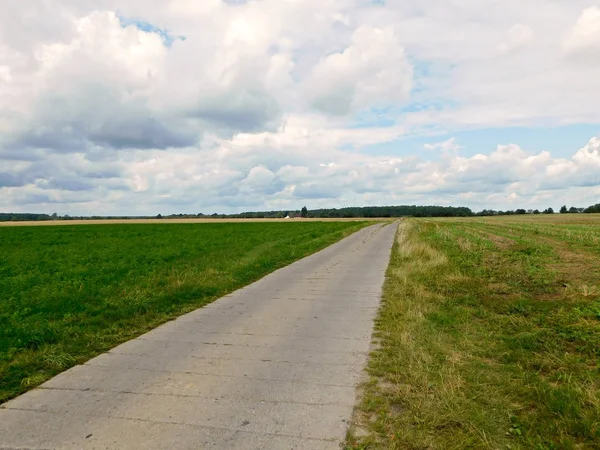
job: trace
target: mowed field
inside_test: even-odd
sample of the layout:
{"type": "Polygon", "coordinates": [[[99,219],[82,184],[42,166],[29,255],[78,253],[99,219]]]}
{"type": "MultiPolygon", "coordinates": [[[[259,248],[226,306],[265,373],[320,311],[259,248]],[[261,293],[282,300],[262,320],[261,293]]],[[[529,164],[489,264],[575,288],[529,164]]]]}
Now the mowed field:
{"type": "Polygon", "coordinates": [[[347,442],[347,449],[596,449],[600,448],[600,216],[585,214],[448,219],[408,219],[401,223],[384,290],[384,302],[377,321],[375,349],[369,361],[370,381],[366,382],[347,442]]]}
{"type": "Polygon", "coordinates": [[[336,221],[330,222],[288,221],[284,223],[248,223],[148,224],[12,227],[0,228],[0,403],[38,385],[56,374],[184,313],[206,304],[219,297],[258,279],[272,271],[320,249],[369,224],[365,222],[336,221]]]}

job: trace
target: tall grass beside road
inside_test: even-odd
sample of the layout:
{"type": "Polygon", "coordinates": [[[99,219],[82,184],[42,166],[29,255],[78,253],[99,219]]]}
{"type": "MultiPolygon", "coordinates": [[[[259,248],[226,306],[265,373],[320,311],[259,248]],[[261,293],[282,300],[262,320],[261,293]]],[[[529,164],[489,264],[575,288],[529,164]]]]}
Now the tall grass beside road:
{"type": "Polygon", "coordinates": [[[376,325],[376,343],[368,367],[371,379],[364,385],[347,442],[347,449],[600,449],[600,216],[586,217],[583,223],[560,223],[558,215],[555,221],[544,219],[410,219],[401,224],[385,284],[383,302],[376,325]]]}

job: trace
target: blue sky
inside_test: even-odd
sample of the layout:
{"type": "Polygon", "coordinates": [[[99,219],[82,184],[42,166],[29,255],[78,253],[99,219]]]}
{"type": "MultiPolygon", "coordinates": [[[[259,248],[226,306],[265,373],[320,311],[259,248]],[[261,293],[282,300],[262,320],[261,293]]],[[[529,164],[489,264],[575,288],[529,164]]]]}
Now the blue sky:
{"type": "Polygon", "coordinates": [[[161,37],[163,41],[165,46],[171,47],[175,40],[185,40],[185,36],[176,36],[172,35],[172,33],[165,29],[163,29],[149,22],[139,19],[126,17],[122,16],[118,16],[120,23],[123,28],[127,28],[129,26],[134,26],[138,29],[142,31],[155,34],[161,37]]]}
{"type": "MultiPolygon", "coordinates": [[[[518,127],[486,128],[471,130],[463,130],[454,132],[410,135],[401,138],[395,141],[368,146],[363,149],[365,153],[376,155],[384,155],[392,153],[400,155],[410,155],[423,151],[424,145],[445,141],[454,138],[457,145],[461,146],[459,153],[463,156],[469,157],[479,153],[487,153],[498,145],[516,144],[529,151],[535,153],[547,151],[560,158],[570,158],[574,152],[574,148],[578,149],[585,146],[591,138],[600,135],[600,124],[577,124],[573,125],[548,127],[518,127]]],[[[379,126],[390,126],[389,122],[383,121],[375,124],[379,126]]],[[[431,152],[434,158],[435,152],[431,152]]]]}

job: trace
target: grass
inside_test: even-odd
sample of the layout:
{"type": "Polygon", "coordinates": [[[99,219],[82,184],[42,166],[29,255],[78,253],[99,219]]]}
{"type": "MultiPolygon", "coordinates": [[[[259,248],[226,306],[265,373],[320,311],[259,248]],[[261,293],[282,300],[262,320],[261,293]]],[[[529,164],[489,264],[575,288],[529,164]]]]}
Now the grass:
{"type": "Polygon", "coordinates": [[[370,379],[363,385],[359,404],[347,440],[347,449],[600,449],[600,222],[600,216],[577,215],[567,218],[558,215],[553,217],[441,219],[409,219],[401,224],[384,288],[383,304],[376,323],[376,345],[369,362],[370,379]]]}
{"type": "Polygon", "coordinates": [[[286,223],[260,223],[101,225],[38,227],[8,227],[0,229],[0,403],[38,385],[63,370],[97,355],[162,323],[208,303],[273,271],[332,243],[365,226],[367,222],[290,222],[286,223]]]}

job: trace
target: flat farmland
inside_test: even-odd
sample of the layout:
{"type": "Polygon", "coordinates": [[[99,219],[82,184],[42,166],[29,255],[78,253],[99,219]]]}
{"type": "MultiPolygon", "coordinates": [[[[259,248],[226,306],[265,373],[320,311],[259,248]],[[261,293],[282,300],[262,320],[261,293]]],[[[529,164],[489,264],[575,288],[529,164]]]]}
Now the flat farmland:
{"type": "Polygon", "coordinates": [[[291,222],[339,222],[354,221],[358,222],[369,221],[389,221],[393,220],[389,218],[312,218],[294,219],[272,218],[265,219],[255,218],[250,219],[232,218],[219,219],[205,218],[158,219],[106,219],[66,220],[32,221],[8,221],[0,222],[0,227],[23,226],[54,226],[77,225],[124,224],[172,224],[176,223],[181,224],[206,223],[268,223],[291,222]]]}
{"type": "Polygon", "coordinates": [[[0,403],[38,385],[56,374],[182,314],[202,306],[275,270],[318,250],[366,226],[369,222],[341,221],[316,222],[302,221],[281,223],[112,224],[69,226],[3,227],[0,231],[0,403]]]}
{"type": "Polygon", "coordinates": [[[376,323],[377,348],[372,353],[369,364],[370,381],[365,384],[347,443],[349,449],[462,449],[466,448],[513,449],[598,449],[600,444],[600,214],[558,214],[455,219],[408,219],[401,223],[384,286],[383,304],[376,323]]]}

